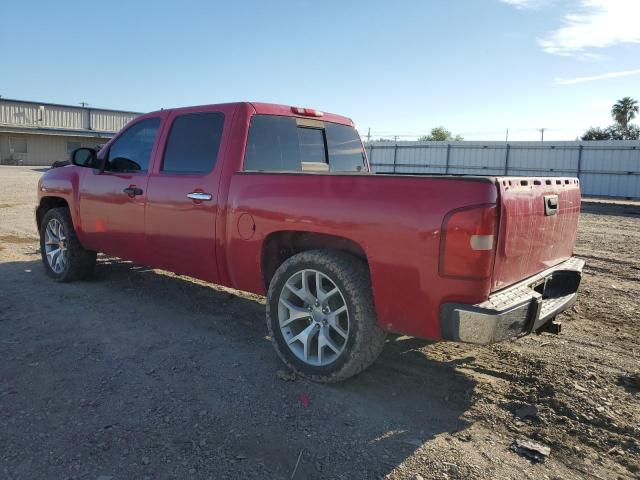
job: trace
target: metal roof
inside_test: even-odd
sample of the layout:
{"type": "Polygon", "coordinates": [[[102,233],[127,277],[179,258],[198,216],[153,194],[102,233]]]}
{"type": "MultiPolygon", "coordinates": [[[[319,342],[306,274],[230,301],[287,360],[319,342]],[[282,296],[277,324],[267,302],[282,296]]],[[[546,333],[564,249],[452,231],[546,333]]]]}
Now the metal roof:
{"type": "Polygon", "coordinates": [[[13,99],[7,98],[0,96],[0,101],[4,102],[25,103],[29,103],[39,105],[44,105],[60,107],[69,108],[76,108],[81,109],[96,110],[108,112],[126,113],[129,114],[141,115],[144,112],[139,112],[123,110],[94,107],[90,105],[86,106],[79,105],[62,104],[56,103],[27,100],[13,99]]]}
{"type": "Polygon", "coordinates": [[[133,112],[91,108],[92,107],[67,106],[52,103],[34,102],[0,98],[0,128],[16,133],[40,133],[82,135],[82,132],[88,132],[84,136],[94,137],[107,135],[108,132],[115,133],[130,121],[141,114],[133,112]]]}
{"type": "Polygon", "coordinates": [[[51,128],[23,127],[16,127],[0,126],[0,133],[32,134],[41,135],[72,136],[85,137],[104,138],[109,139],[114,136],[114,132],[106,131],[84,130],[71,129],[51,128]]]}

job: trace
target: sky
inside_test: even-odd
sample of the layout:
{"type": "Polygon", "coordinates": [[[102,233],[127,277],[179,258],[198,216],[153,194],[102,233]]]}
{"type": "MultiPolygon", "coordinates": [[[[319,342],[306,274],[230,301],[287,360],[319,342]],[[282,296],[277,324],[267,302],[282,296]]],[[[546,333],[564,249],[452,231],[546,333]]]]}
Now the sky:
{"type": "Polygon", "coordinates": [[[610,106],[623,96],[640,97],[640,0],[471,0],[357,1],[337,0],[229,1],[55,1],[3,0],[0,4],[0,93],[1,97],[67,104],[86,102],[91,106],[143,112],[171,107],[248,100],[297,105],[345,115],[353,119],[362,135],[410,140],[440,124],[470,140],[505,140],[508,127],[510,140],[538,140],[544,127],[544,140],[573,140],[590,126],[605,126],[611,123],[610,106]]]}

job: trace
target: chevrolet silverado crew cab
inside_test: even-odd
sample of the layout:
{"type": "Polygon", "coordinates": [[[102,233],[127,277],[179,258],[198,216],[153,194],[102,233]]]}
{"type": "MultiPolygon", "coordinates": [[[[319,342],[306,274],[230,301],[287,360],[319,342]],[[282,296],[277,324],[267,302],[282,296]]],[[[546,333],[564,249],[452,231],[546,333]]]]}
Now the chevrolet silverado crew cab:
{"type": "Polygon", "coordinates": [[[340,381],[367,368],[381,352],[388,331],[430,339],[487,344],[554,327],[553,318],[574,303],[584,261],[572,257],[580,207],[579,181],[575,178],[373,174],[351,119],[306,108],[247,102],[163,110],[135,118],[98,152],[83,147],[73,152],[70,165],[47,171],[39,182],[36,216],[45,271],[56,280],[66,282],[90,275],[98,252],[267,297],[266,316],[270,337],[280,358],[299,374],[320,382],[340,381]]]}

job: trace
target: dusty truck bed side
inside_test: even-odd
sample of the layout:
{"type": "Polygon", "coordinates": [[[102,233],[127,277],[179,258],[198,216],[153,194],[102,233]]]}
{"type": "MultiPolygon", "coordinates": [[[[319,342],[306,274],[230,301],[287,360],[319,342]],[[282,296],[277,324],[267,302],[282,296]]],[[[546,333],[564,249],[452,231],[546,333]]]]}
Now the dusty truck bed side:
{"type": "Polygon", "coordinates": [[[311,232],[329,236],[328,240],[342,238],[355,250],[365,257],[369,267],[379,324],[386,329],[423,337],[440,338],[438,309],[441,302],[453,300],[474,303],[486,299],[490,289],[490,281],[438,278],[440,231],[445,215],[454,208],[497,202],[497,190],[491,178],[476,179],[365,175],[314,175],[247,173],[233,174],[230,185],[226,231],[225,267],[231,284],[236,288],[264,294],[264,280],[255,270],[255,265],[263,265],[267,278],[278,261],[270,250],[270,243],[301,232],[311,232]],[[249,239],[237,228],[250,219],[256,227],[249,239]]]}
{"type": "MultiPolygon", "coordinates": [[[[491,176],[415,175],[328,175],[274,174],[242,172],[233,175],[230,184],[226,230],[225,267],[233,287],[264,294],[264,280],[252,270],[252,265],[260,264],[267,279],[278,260],[270,249],[270,242],[284,243],[295,240],[296,232],[312,232],[336,238],[347,239],[350,248],[366,258],[370,271],[379,323],[384,329],[427,338],[442,339],[439,306],[450,302],[474,304],[486,301],[490,293],[534,275],[571,257],[579,206],[579,190],[567,188],[570,183],[550,187],[545,193],[561,192],[562,206],[561,214],[553,219],[557,229],[539,226],[538,235],[530,242],[525,238],[530,227],[541,218],[533,205],[525,205],[530,213],[518,218],[518,205],[512,205],[512,191],[500,189],[503,178],[491,176]],[[443,277],[438,275],[443,220],[450,211],[482,203],[499,205],[498,242],[495,264],[498,270],[490,278],[475,280],[443,277]],[[239,229],[246,221],[255,226],[249,237],[239,229]],[[567,202],[576,201],[574,192],[578,192],[577,202],[571,209],[567,202]],[[539,258],[540,250],[551,253],[545,258],[539,258]],[[546,245],[543,240],[550,237],[554,241],[546,245]],[[560,250],[553,242],[562,243],[560,250]]],[[[517,194],[533,204],[541,193],[533,190],[535,180],[530,178],[527,194],[519,178],[517,194]]]]}

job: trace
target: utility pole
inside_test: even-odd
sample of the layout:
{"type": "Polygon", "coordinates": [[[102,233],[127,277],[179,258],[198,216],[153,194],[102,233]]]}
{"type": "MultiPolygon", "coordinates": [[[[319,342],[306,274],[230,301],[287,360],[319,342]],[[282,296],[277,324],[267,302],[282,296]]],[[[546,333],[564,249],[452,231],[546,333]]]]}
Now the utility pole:
{"type": "Polygon", "coordinates": [[[370,142],[371,136],[371,130],[369,126],[367,136],[367,142],[370,142]]]}
{"type": "Polygon", "coordinates": [[[544,134],[545,128],[542,128],[538,130],[541,132],[541,142],[545,141],[544,140],[544,134]]]}
{"type": "Polygon", "coordinates": [[[89,104],[85,102],[80,102],[80,105],[83,107],[87,107],[89,104]]]}
{"type": "Polygon", "coordinates": [[[508,142],[509,129],[508,128],[506,129],[505,142],[508,142]]]}

